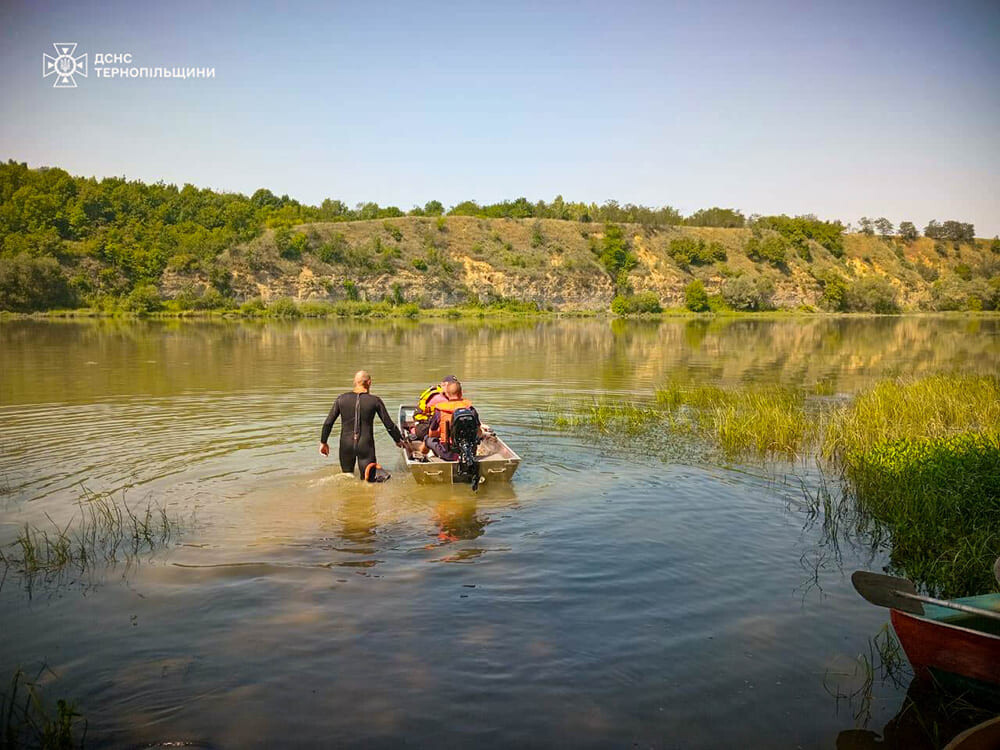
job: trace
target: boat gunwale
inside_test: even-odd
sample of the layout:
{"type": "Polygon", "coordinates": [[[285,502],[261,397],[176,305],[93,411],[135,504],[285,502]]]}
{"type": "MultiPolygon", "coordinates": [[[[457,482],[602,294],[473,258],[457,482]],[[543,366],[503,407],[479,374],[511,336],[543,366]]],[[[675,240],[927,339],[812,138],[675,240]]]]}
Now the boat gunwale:
{"type": "MultiPolygon", "coordinates": [[[[975,614],[962,612],[937,605],[929,604],[924,607],[932,607],[941,613],[940,617],[926,615],[919,615],[892,608],[890,610],[914,619],[924,621],[995,640],[1000,641],[1000,634],[985,631],[967,627],[949,621],[944,617],[975,617],[975,614]]],[[[970,606],[976,606],[982,609],[990,609],[994,611],[992,607],[983,606],[987,600],[991,603],[1000,604],[1000,593],[990,593],[966,597],[954,598],[953,602],[970,606]]]]}
{"type": "Polygon", "coordinates": [[[1000,635],[958,625],[947,621],[914,614],[893,608],[891,611],[899,615],[915,620],[949,628],[992,640],[996,640],[1000,644],[1000,635]]]}

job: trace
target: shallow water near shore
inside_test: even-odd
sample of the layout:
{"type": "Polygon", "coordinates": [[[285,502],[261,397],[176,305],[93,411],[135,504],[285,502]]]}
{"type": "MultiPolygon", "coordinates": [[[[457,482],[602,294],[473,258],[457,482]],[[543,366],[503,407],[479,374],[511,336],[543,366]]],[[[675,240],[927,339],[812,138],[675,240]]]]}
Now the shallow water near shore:
{"type": "MultiPolygon", "coordinates": [[[[810,460],[758,466],[665,460],[646,445],[607,445],[551,426],[547,408],[608,395],[642,399],[666,379],[717,384],[782,383],[837,400],[883,377],[946,371],[1000,373],[1000,318],[902,317],[655,321],[559,320],[488,322],[11,321],[0,325],[0,543],[9,544],[25,524],[66,526],[77,512],[84,490],[114,493],[133,506],[160,505],[179,525],[167,543],[130,561],[67,575],[27,579],[8,569],[0,591],[0,678],[45,664],[44,695],[74,700],[88,721],[88,744],[113,747],[182,740],[213,747],[352,745],[482,746],[833,747],[865,719],[856,701],[837,700],[864,682],[856,660],[889,617],[852,591],[849,572],[883,564],[864,547],[841,546],[838,557],[803,498],[819,479],[810,460]],[[380,462],[394,474],[385,485],[366,485],[337,473],[336,460],[318,455],[319,428],[330,405],[360,366],[369,369],[390,413],[445,374],[458,374],[483,416],[524,460],[511,484],[424,486],[413,483],[385,432],[375,424],[380,462]]],[[[866,726],[878,732],[900,709],[907,686],[875,682],[866,726]]]]}

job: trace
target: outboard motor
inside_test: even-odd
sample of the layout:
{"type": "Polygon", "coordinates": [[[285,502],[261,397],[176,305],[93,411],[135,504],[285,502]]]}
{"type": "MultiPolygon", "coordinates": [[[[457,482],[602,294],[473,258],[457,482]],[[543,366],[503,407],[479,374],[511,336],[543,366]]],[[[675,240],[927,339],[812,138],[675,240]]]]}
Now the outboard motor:
{"type": "Polygon", "coordinates": [[[452,447],[458,455],[458,464],[456,471],[462,479],[470,482],[473,490],[477,490],[480,480],[479,463],[477,459],[477,448],[480,441],[478,434],[478,419],[472,410],[465,408],[456,409],[452,417],[451,432],[452,447]]]}

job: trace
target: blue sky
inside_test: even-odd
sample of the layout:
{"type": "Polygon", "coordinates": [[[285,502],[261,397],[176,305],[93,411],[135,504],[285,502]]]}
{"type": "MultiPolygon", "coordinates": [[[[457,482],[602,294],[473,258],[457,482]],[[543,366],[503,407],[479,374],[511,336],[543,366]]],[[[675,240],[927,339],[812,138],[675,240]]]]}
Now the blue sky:
{"type": "Polygon", "coordinates": [[[864,214],[924,224],[931,218],[973,221],[980,236],[1000,234],[1000,2],[953,2],[431,3],[38,2],[7,0],[0,9],[3,115],[0,119],[0,158],[64,167],[75,175],[116,175],[250,193],[260,186],[315,204],[327,197],[408,207],[435,198],[448,205],[470,198],[485,202],[517,197],[671,205],[686,213],[712,205],[736,207],[748,213],[806,213],[853,222],[864,214]],[[92,75],[95,52],[131,52],[134,66],[214,67],[214,80],[110,80],[92,75]],[[41,56],[54,42],[76,42],[89,57],[92,73],[74,89],[55,89],[41,74],[41,56]]]}

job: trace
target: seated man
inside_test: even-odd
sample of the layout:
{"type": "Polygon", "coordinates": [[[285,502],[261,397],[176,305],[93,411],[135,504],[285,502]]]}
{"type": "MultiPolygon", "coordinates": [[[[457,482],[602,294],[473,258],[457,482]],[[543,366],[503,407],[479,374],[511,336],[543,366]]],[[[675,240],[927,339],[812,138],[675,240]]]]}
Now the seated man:
{"type": "Polygon", "coordinates": [[[455,413],[460,410],[465,410],[471,413],[474,418],[477,436],[481,436],[484,431],[477,412],[470,402],[463,397],[462,383],[456,381],[444,384],[444,394],[447,400],[435,405],[434,413],[429,422],[428,428],[424,443],[436,456],[447,461],[458,461],[459,457],[452,439],[452,425],[455,413]]]}
{"type": "Polygon", "coordinates": [[[413,416],[415,424],[413,430],[414,437],[423,441],[427,434],[430,421],[438,404],[447,401],[445,389],[448,384],[459,382],[455,376],[445,376],[439,384],[425,389],[418,398],[417,408],[413,416]]]}

